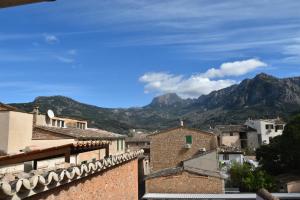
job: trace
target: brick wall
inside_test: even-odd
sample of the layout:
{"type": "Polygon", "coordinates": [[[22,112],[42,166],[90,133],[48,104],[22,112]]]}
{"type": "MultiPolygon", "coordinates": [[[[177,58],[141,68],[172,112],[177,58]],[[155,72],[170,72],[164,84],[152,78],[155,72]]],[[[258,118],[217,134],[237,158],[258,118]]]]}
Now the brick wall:
{"type": "Polygon", "coordinates": [[[98,173],[62,186],[50,190],[43,193],[40,193],[27,199],[36,200],[98,200],[138,200],[138,159],[133,160],[102,172],[98,173]]]}
{"type": "Polygon", "coordinates": [[[165,177],[159,177],[146,180],[146,193],[224,193],[223,189],[223,185],[224,183],[222,179],[214,177],[209,177],[192,174],[184,171],[178,174],[165,177]]]}
{"type": "Polygon", "coordinates": [[[180,164],[181,161],[188,159],[195,155],[199,153],[199,149],[204,147],[208,151],[216,148],[216,137],[212,134],[194,130],[183,128],[178,128],[172,130],[154,135],[151,136],[150,149],[151,149],[150,156],[150,168],[152,172],[158,170],[166,168],[174,167],[180,164]],[[186,149],[184,146],[186,142],[185,136],[190,135],[192,136],[192,144],[190,149],[186,149]]]}

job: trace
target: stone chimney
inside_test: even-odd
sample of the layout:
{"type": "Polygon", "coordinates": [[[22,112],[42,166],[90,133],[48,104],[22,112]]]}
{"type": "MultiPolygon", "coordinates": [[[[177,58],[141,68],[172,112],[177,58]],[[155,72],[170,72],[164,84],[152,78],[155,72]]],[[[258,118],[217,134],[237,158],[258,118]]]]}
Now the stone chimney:
{"type": "Polygon", "coordinates": [[[32,111],[33,115],[33,127],[36,125],[37,115],[39,115],[39,106],[34,106],[33,113],[32,111]]]}
{"type": "Polygon", "coordinates": [[[33,110],[33,114],[39,115],[39,106],[34,106],[33,110]]]}

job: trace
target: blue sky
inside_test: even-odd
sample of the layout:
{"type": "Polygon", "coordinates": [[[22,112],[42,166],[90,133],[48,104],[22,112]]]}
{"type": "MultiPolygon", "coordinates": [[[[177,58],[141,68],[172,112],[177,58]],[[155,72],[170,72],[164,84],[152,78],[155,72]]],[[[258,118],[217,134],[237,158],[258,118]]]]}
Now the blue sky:
{"type": "Polygon", "coordinates": [[[279,77],[300,76],[300,1],[278,0],[230,1],[222,0],[151,0],[87,0],[83,1],[65,0],[59,0],[55,2],[34,4],[4,9],[0,9],[0,70],[0,87],[1,91],[0,102],[30,102],[37,96],[62,95],[71,97],[79,101],[103,107],[121,107],[142,106],[148,104],[154,96],[169,92],[176,92],[184,98],[195,97],[237,83],[245,78],[251,78],[261,71],[279,77]]]}

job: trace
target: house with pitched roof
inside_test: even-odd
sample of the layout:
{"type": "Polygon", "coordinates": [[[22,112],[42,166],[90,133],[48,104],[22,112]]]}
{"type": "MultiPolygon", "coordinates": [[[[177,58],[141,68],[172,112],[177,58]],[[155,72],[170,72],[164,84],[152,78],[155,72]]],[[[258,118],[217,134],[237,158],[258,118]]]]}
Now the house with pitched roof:
{"type": "Polygon", "coordinates": [[[146,176],[145,180],[146,184],[146,193],[224,193],[224,180],[219,169],[217,149],[217,140],[215,134],[185,127],[181,124],[182,126],[149,135],[150,139],[150,174],[146,176]]]}
{"type": "Polygon", "coordinates": [[[3,155],[16,155],[37,150],[50,149],[54,147],[72,144],[73,145],[81,145],[83,151],[72,151],[68,158],[63,154],[52,156],[45,156],[45,159],[39,158],[35,159],[30,162],[9,163],[0,166],[0,173],[15,171],[21,171],[27,169],[31,169],[45,168],[66,162],[75,165],[87,162],[93,160],[98,160],[113,155],[117,155],[125,153],[125,136],[107,131],[87,127],[87,121],[45,115],[38,112],[36,107],[33,113],[26,113],[18,110],[6,105],[2,105],[0,112],[0,149],[3,155]],[[105,145],[97,145],[104,142],[107,144],[105,145]]]}

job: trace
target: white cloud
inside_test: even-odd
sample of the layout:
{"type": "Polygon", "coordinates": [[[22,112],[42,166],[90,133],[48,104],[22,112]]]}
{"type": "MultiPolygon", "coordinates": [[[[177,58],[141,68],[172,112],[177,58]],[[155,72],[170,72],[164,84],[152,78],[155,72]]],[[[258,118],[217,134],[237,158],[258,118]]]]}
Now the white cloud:
{"type": "Polygon", "coordinates": [[[76,61],[72,58],[71,58],[60,56],[55,56],[55,58],[61,62],[66,63],[73,63],[76,61]]]}
{"type": "Polygon", "coordinates": [[[249,60],[232,62],[228,63],[223,63],[220,67],[220,69],[215,69],[213,68],[204,73],[202,73],[188,77],[187,78],[181,75],[174,75],[169,73],[161,72],[157,72],[147,73],[140,77],[138,81],[145,83],[144,90],[146,93],[150,92],[154,92],[160,94],[174,92],[184,98],[196,98],[203,94],[207,94],[215,90],[218,90],[232,85],[238,83],[237,81],[230,79],[224,79],[214,80],[210,78],[215,78],[229,76],[234,76],[243,75],[259,67],[266,66],[266,64],[258,60],[254,59],[249,60]]]}
{"type": "Polygon", "coordinates": [[[220,67],[219,69],[212,68],[206,71],[205,73],[201,74],[202,77],[213,78],[218,78],[228,76],[238,76],[243,75],[258,68],[265,67],[267,66],[267,64],[257,59],[248,59],[250,60],[239,61],[223,63],[220,67]]]}
{"type": "Polygon", "coordinates": [[[44,38],[45,36],[45,41],[49,44],[54,44],[59,42],[59,39],[54,35],[45,35],[44,38]]]}

